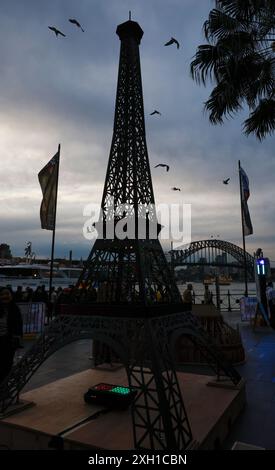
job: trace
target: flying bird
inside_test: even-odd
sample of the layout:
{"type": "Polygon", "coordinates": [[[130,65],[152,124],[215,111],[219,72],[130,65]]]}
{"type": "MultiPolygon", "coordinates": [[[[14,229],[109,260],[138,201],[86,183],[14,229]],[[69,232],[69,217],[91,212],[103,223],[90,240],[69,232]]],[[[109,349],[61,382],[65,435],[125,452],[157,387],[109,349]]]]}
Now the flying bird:
{"type": "Polygon", "coordinates": [[[165,46],[169,46],[173,44],[176,44],[177,45],[177,49],[179,49],[180,45],[179,43],[175,38],[171,37],[171,38],[168,42],[163,45],[165,46]]]}
{"type": "Polygon", "coordinates": [[[228,185],[228,184],[230,180],[230,178],[226,178],[228,179],[223,180],[223,184],[228,185]]]}
{"type": "Polygon", "coordinates": [[[155,110],[151,113],[150,114],[151,116],[156,114],[161,115],[161,113],[159,111],[155,110]]]}
{"type": "Polygon", "coordinates": [[[168,172],[170,167],[168,166],[170,165],[164,164],[159,164],[154,167],[155,168],[162,167],[166,167],[166,171],[168,172]]]}
{"type": "Polygon", "coordinates": [[[66,35],[56,28],[52,26],[49,26],[48,28],[53,31],[56,35],[57,38],[58,36],[59,35],[60,35],[64,37],[66,37],[66,35]]]}
{"type": "Polygon", "coordinates": [[[176,187],[170,188],[174,191],[181,191],[181,189],[176,187]]]}
{"type": "Polygon", "coordinates": [[[83,33],[84,31],[84,30],[79,22],[75,19],[69,19],[69,22],[75,25],[82,30],[83,33]]]}

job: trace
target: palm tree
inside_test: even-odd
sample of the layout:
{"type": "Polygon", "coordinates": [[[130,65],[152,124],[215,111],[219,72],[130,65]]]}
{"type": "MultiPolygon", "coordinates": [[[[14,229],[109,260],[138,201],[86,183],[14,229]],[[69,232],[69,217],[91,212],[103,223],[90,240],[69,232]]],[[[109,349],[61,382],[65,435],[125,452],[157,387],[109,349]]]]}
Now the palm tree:
{"type": "Polygon", "coordinates": [[[199,45],[191,65],[191,75],[199,83],[206,84],[207,78],[216,84],[204,106],[209,114],[211,124],[222,124],[225,118],[234,115],[246,105],[249,109],[249,116],[243,124],[245,134],[255,134],[260,140],[275,131],[275,0],[216,0],[216,7],[210,11],[209,18],[204,24],[204,33],[208,44],[199,45]]]}

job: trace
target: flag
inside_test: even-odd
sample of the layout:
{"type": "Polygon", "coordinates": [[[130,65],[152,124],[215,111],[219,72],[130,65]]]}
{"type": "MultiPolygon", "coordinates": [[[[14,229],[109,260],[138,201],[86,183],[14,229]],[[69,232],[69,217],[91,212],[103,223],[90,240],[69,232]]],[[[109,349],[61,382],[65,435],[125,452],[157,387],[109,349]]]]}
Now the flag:
{"type": "Polygon", "coordinates": [[[242,213],[244,229],[244,235],[246,236],[252,234],[253,234],[253,229],[250,217],[250,215],[247,202],[250,196],[249,184],[249,180],[245,172],[240,165],[239,172],[240,170],[241,191],[241,195],[242,213]]]}
{"type": "Polygon", "coordinates": [[[56,202],[57,194],[58,172],[60,151],[59,153],[59,149],[56,154],[39,173],[38,176],[39,181],[42,191],[43,197],[40,209],[41,228],[48,230],[54,230],[55,220],[56,202]]]}

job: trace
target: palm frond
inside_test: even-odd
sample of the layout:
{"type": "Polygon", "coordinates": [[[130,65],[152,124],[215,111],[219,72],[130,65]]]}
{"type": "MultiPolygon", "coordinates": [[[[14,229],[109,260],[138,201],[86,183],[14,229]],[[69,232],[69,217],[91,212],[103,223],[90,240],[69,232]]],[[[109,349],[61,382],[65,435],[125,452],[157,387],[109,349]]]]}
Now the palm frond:
{"type": "Polygon", "coordinates": [[[235,87],[229,82],[223,81],[218,84],[213,90],[209,98],[205,104],[205,109],[209,114],[209,119],[212,124],[222,124],[224,118],[228,116],[232,117],[236,113],[242,108],[240,96],[235,87]]]}
{"type": "Polygon", "coordinates": [[[253,44],[249,35],[244,32],[240,32],[232,34],[217,41],[216,45],[207,44],[198,46],[196,53],[190,67],[192,78],[196,80],[199,83],[203,83],[205,86],[207,78],[219,82],[222,75],[221,71],[225,69],[227,62],[233,59],[236,60],[240,56],[241,61],[245,55],[250,55],[255,51],[251,51],[253,44]]]}
{"type": "MultiPolygon", "coordinates": [[[[246,85],[245,96],[247,102],[249,107],[253,108],[257,105],[255,104],[262,99],[271,97],[274,93],[275,89],[275,65],[274,60],[270,57],[266,58],[262,58],[256,62],[251,61],[247,65],[243,62],[243,66],[246,67],[246,71],[248,78],[246,85]]],[[[245,83],[245,78],[243,73],[243,79],[245,83]]]]}
{"type": "Polygon", "coordinates": [[[226,38],[229,34],[234,33],[240,30],[244,30],[246,26],[235,18],[232,17],[222,11],[217,9],[214,9],[210,12],[208,20],[204,24],[204,31],[206,39],[210,41],[214,38],[219,39],[226,38]]]}
{"type": "Polygon", "coordinates": [[[272,1],[262,0],[216,0],[216,8],[220,8],[226,13],[234,18],[250,23],[254,19],[259,18],[267,8],[272,8],[272,1]]]}
{"type": "Polygon", "coordinates": [[[244,129],[247,134],[254,132],[260,140],[269,133],[273,132],[275,125],[275,119],[273,111],[273,98],[275,94],[275,0],[216,0],[216,7],[210,12],[208,20],[204,23],[204,31],[208,44],[199,46],[191,64],[191,75],[197,82],[205,85],[208,78],[214,82],[215,86],[209,98],[204,105],[212,124],[222,123],[224,118],[233,115],[241,109],[244,104],[248,105],[251,114],[244,124],[244,129]]]}
{"type": "Polygon", "coordinates": [[[191,63],[191,74],[192,78],[196,80],[199,83],[203,83],[205,86],[206,80],[208,77],[212,79],[216,77],[216,73],[221,61],[219,54],[219,49],[215,46],[209,44],[205,44],[207,45],[202,45],[198,47],[196,52],[195,57],[191,63]]]}
{"type": "Polygon", "coordinates": [[[271,134],[275,132],[275,100],[271,99],[265,99],[261,100],[257,108],[250,114],[249,118],[245,120],[244,125],[244,131],[246,135],[255,134],[260,141],[268,134],[271,134]]]}
{"type": "Polygon", "coordinates": [[[243,98],[247,102],[248,106],[254,108],[260,99],[272,96],[275,88],[274,61],[271,57],[265,58],[258,53],[253,51],[242,58],[234,57],[234,56],[225,62],[223,66],[219,67],[219,78],[230,83],[243,98]]]}
{"type": "Polygon", "coordinates": [[[255,50],[255,42],[253,38],[250,33],[243,31],[238,31],[227,34],[227,36],[217,40],[216,45],[219,50],[219,56],[222,56],[222,50],[224,55],[233,56],[240,56],[242,57],[254,50],[255,50]]]}

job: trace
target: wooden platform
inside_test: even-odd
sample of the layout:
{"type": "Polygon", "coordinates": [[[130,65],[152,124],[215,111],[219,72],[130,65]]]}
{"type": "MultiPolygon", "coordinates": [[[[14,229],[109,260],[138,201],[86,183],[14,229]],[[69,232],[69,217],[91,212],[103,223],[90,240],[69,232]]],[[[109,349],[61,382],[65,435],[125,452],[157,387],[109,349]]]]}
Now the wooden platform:
{"type": "MultiPolygon", "coordinates": [[[[22,411],[17,414],[0,420],[0,447],[12,449],[48,449],[52,437],[61,434],[65,449],[78,449],[97,448],[114,450],[133,449],[132,425],[130,410],[104,413],[104,407],[84,404],[83,395],[89,387],[100,382],[127,385],[127,380],[124,368],[113,372],[101,370],[90,369],[85,371],[54,382],[42,387],[30,391],[20,396],[24,400],[35,402],[36,406],[22,411]],[[97,418],[86,422],[84,420],[96,414],[97,418]]],[[[243,384],[237,389],[210,387],[206,384],[212,381],[213,377],[202,375],[189,374],[178,372],[178,378],[190,422],[194,440],[198,442],[200,449],[212,449],[217,448],[227,435],[233,423],[245,404],[245,385],[243,384]]]]}

